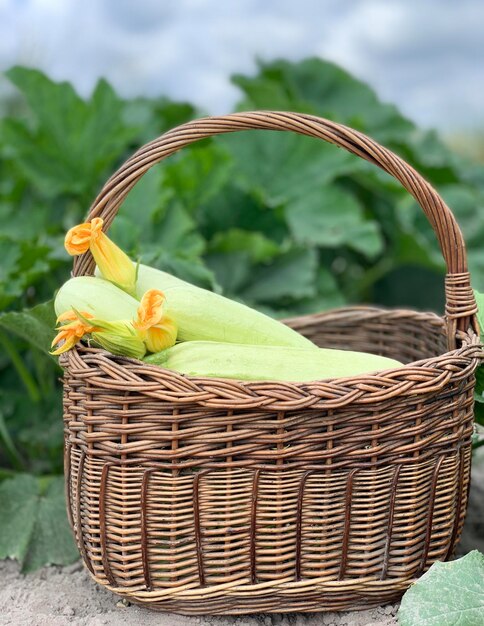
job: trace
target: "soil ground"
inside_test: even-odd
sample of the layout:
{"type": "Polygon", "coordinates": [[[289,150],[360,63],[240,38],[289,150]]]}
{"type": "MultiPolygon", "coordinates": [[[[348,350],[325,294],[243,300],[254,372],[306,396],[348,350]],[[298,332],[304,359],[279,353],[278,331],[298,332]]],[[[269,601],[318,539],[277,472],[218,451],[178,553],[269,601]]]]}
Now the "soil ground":
{"type": "Polygon", "coordinates": [[[324,625],[353,626],[393,626],[397,624],[395,617],[397,606],[388,606],[362,612],[314,614],[261,615],[234,617],[189,617],[154,612],[134,605],[127,606],[118,598],[92,581],[80,562],[66,568],[49,567],[24,577],[19,575],[17,563],[6,561],[0,564],[1,589],[0,594],[0,625],[16,626],[181,626],[317,626],[324,625]]]}

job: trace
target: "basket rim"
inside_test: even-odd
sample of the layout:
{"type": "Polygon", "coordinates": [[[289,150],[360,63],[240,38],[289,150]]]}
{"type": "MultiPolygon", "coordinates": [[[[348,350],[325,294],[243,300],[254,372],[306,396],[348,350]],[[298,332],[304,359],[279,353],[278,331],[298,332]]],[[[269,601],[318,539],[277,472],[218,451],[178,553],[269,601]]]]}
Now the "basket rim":
{"type": "MultiPolygon", "coordinates": [[[[76,346],[61,356],[60,363],[72,376],[87,379],[93,385],[118,391],[128,391],[131,384],[133,391],[161,400],[181,405],[195,404],[209,408],[245,409],[261,408],[281,411],[304,408],[332,409],[343,407],[350,403],[357,405],[367,405],[397,397],[440,391],[451,381],[455,383],[469,377],[484,359],[484,348],[474,331],[460,332],[461,347],[445,353],[405,364],[401,367],[347,377],[303,382],[269,381],[247,381],[225,378],[190,376],[124,356],[116,356],[105,350],[82,345],[76,346]]],[[[353,309],[368,309],[369,316],[385,310],[369,307],[344,307],[319,314],[292,318],[292,321],[328,315],[353,309]]],[[[420,313],[402,310],[389,310],[389,314],[411,313],[444,324],[444,320],[435,313],[420,313]]]]}

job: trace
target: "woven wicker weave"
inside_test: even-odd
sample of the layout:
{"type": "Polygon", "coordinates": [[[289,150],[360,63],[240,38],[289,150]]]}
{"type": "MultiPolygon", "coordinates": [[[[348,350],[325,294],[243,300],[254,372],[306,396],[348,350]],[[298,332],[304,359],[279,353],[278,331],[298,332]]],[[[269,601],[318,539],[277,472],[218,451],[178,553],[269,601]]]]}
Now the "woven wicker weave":
{"type": "MultiPolygon", "coordinates": [[[[377,165],[398,179],[421,204],[437,235],[447,266],[445,319],[433,314],[354,307],[291,320],[287,323],[320,345],[373,352],[401,360],[409,365],[391,372],[309,383],[249,382],[189,377],[89,348],[72,349],[61,358],[65,373],[65,470],[68,511],[80,552],[95,580],[117,593],[152,608],[189,614],[306,611],[365,608],[395,599],[436,560],[449,558],[459,537],[465,513],[469,480],[473,406],[474,372],[482,356],[475,317],[476,307],[470,284],[463,238],[452,214],[434,190],[405,162],[361,133],[314,116],[277,112],[253,112],[199,120],[180,126],[137,151],[108,182],[95,201],[87,219],[102,215],[108,228],[127,193],[151,166],[190,143],[211,135],[245,129],[290,130],[334,143],[377,165]]],[[[74,275],[93,273],[93,259],[87,254],[76,259],[74,275]]]]}

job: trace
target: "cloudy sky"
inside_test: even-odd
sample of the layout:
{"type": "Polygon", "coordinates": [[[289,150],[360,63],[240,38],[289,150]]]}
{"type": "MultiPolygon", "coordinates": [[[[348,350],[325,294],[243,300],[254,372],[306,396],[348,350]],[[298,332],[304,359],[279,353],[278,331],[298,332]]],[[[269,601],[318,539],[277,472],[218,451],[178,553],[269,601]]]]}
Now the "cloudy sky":
{"type": "Polygon", "coordinates": [[[335,61],[372,84],[383,99],[395,102],[409,117],[426,126],[435,126],[446,130],[471,129],[484,126],[484,1],[477,0],[0,0],[0,71],[18,62],[46,70],[53,78],[71,80],[81,93],[88,95],[98,77],[107,77],[123,95],[166,95],[195,102],[211,113],[227,112],[237,98],[237,91],[228,81],[233,72],[252,73],[256,56],[266,60],[281,57],[296,60],[312,54],[335,61]]]}

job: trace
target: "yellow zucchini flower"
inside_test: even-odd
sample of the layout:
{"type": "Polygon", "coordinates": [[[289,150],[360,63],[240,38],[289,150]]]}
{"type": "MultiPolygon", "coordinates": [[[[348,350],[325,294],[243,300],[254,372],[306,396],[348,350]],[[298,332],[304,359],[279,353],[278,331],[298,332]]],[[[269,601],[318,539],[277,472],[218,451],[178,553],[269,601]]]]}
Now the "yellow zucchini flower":
{"type": "MultiPolygon", "coordinates": [[[[91,333],[91,337],[95,344],[116,355],[142,359],[146,352],[146,348],[141,333],[133,327],[132,322],[125,320],[109,321],[93,318],[90,320],[95,326],[91,333]]],[[[83,314],[77,313],[78,317],[81,321],[87,322],[90,321],[83,317],[83,314]]]]}
{"type": "Polygon", "coordinates": [[[133,321],[133,325],[142,335],[147,348],[149,352],[159,352],[174,345],[176,341],[177,333],[177,327],[174,321],[162,311],[166,298],[162,291],[155,289],[149,289],[143,296],[137,311],[137,319],[133,321]]]}
{"type": "Polygon", "coordinates": [[[113,354],[140,359],[146,354],[146,347],[141,333],[135,329],[130,321],[123,320],[110,322],[95,318],[89,313],[70,310],[58,317],[58,322],[68,322],[57,327],[58,333],[52,343],[52,347],[62,342],[61,346],[50,354],[58,355],[70,349],[80,341],[88,333],[95,344],[107,350],[113,354]]]}
{"type": "Polygon", "coordinates": [[[65,312],[57,318],[57,322],[62,324],[55,329],[59,332],[51,343],[51,348],[63,342],[57,349],[51,352],[52,355],[58,355],[69,350],[80,341],[82,337],[86,334],[93,332],[96,328],[90,321],[93,316],[86,312],[81,313],[82,319],[72,310],[65,312]]]}
{"type": "Polygon", "coordinates": [[[131,295],[135,295],[135,289],[137,269],[131,260],[102,230],[103,218],[94,218],[89,222],[83,223],[73,227],[67,233],[65,239],[65,247],[68,253],[72,256],[80,255],[90,250],[103,277],[116,285],[131,295]]]}

